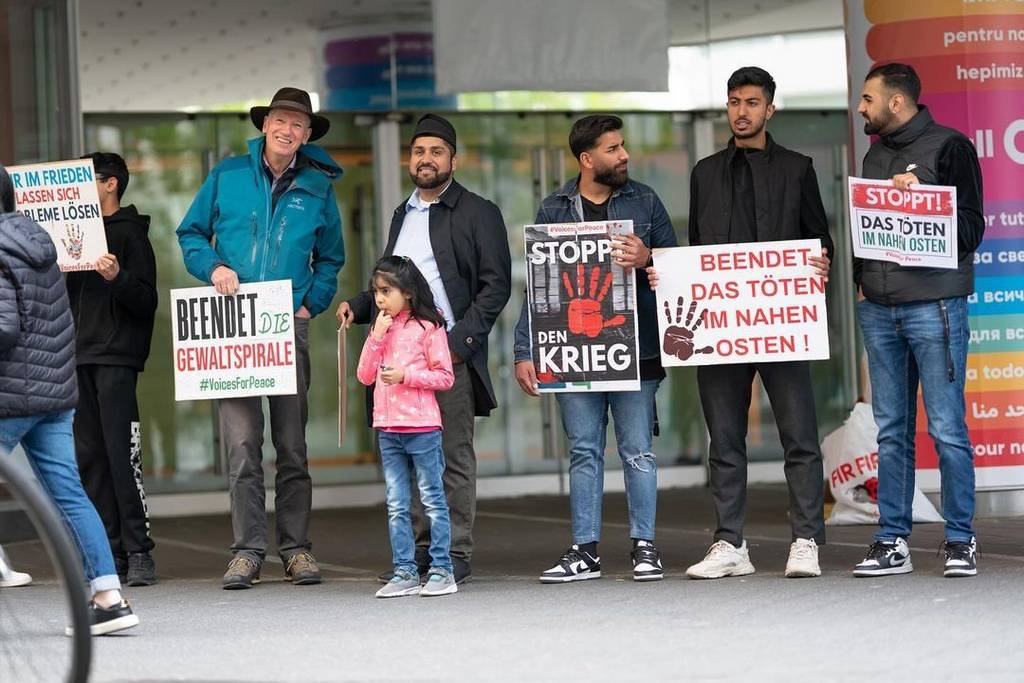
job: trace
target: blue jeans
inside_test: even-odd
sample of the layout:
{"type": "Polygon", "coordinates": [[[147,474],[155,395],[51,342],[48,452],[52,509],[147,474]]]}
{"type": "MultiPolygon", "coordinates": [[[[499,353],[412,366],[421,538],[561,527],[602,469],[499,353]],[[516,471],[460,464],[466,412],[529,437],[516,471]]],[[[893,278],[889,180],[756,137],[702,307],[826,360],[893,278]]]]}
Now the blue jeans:
{"type": "Polygon", "coordinates": [[[409,433],[379,432],[379,444],[385,477],[389,532],[395,571],[403,570],[417,576],[417,565],[415,559],[415,544],[411,519],[411,481],[414,472],[421,501],[430,524],[430,550],[431,566],[452,572],[452,562],[450,554],[451,526],[448,507],[442,480],[445,464],[442,448],[442,431],[436,430],[429,432],[409,433]]]}
{"type": "Polygon", "coordinates": [[[874,538],[881,541],[909,537],[912,527],[912,504],[915,487],[915,430],[918,387],[920,383],[927,417],[928,430],[938,453],[941,478],[942,514],[946,521],[946,540],[952,542],[969,541],[974,535],[975,472],[965,416],[964,386],[969,335],[966,297],[888,306],[865,300],[857,303],[858,315],[868,358],[874,417],[879,429],[878,496],[881,528],[874,538]]]}
{"type": "Polygon", "coordinates": [[[93,593],[121,588],[104,526],[95,508],[82,487],[75,455],[73,432],[73,409],[24,417],[0,418],[0,452],[6,455],[20,442],[41,485],[56,505],[82,555],[85,573],[93,593]]]}
{"type": "Polygon", "coordinates": [[[659,380],[642,381],[639,392],[574,392],[557,394],[564,430],[570,445],[569,479],[573,543],[580,544],[599,541],[601,533],[604,463],[609,407],[613,420],[619,455],[622,460],[631,538],[654,540],[657,490],[657,465],[652,449],[655,401],[659,380]]]}

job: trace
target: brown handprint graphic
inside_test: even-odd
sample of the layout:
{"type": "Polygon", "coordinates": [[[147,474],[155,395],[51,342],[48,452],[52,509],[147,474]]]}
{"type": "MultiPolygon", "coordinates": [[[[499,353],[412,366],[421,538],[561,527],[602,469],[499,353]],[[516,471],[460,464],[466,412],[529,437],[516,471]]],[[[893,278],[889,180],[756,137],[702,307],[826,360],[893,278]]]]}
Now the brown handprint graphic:
{"type": "Polygon", "coordinates": [[[626,321],[625,315],[616,315],[607,320],[603,319],[601,304],[608,292],[613,280],[612,272],[607,273],[602,286],[598,292],[601,270],[599,266],[595,266],[591,272],[589,282],[589,296],[585,296],[584,267],[581,263],[577,266],[575,294],[568,273],[562,272],[564,286],[570,299],[568,309],[568,327],[570,332],[577,335],[582,334],[590,338],[597,337],[604,328],[620,326],[626,321]]]}
{"type": "Polygon", "coordinates": [[[663,350],[668,354],[685,361],[695,354],[709,354],[713,352],[713,348],[709,346],[694,348],[694,332],[701,326],[703,319],[702,315],[695,315],[697,305],[696,301],[691,302],[684,322],[682,319],[684,300],[680,295],[677,300],[674,324],[668,300],[664,301],[664,312],[666,321],[669,325],[666,330],[663,342],[663,350]]]}
{"type": "Polygon", "coordinates": [[[67,227],[67,239],[62,238],[61,241],[67,252],[73,259],[77,260],[81,259],[83,251],[84,236],[80,227],[76,224],[67,227]]]}

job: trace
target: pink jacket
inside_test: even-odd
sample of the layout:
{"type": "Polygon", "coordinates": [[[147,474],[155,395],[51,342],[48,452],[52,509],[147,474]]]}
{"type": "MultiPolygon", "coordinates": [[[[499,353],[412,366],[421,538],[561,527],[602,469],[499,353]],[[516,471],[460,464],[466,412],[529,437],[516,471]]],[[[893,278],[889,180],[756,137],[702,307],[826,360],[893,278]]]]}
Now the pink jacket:
{"type": "Polygon", "coordinates": [[[441,427],[441,414],[433,392],[450,389],[455,382],[445,329],[428,322],[410,319],[408,310],[398,315],[382,340],[378,342],[370,332],[361,353],[356,375],[360,382],[368,386],[377,382],[374,389],[373,428],[441,427]],[[403,370],[405,374],[402,384],[388,385],[379,380],[380,365],[403,370]]]}

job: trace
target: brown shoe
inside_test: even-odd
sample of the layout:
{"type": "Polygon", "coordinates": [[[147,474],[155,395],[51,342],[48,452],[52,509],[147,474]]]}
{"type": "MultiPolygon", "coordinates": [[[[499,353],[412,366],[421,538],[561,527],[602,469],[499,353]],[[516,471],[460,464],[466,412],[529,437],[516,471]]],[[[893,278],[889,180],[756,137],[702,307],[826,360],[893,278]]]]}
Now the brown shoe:
{"type": "Polygon", "coordinates": [[[222,586],[225,590],[247,589],[260,582],[260,565],[246,556],[240,555],[234,557],[229,564],[226,572],[223,577],[222,586]]]}
{"type": "Polygon", "coordinates": [[[314,557],[308,552],[301,552],[294,555],[287,560],[285,570],[285,580],[290,581],[295,585],[309,585],[321,583],[322,579],[321,573],[314,557]]]}

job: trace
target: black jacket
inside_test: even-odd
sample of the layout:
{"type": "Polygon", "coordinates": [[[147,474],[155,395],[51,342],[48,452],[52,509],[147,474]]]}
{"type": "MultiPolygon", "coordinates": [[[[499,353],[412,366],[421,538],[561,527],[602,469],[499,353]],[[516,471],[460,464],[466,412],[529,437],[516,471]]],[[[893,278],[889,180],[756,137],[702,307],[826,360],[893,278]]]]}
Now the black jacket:
{"type": "Polygon", "coordinates": [[[126,366],[142,371],[149,354],[157,302],[155,257],[148,236],[150,217],[138,213],[134,206],[129,205],[104,218],[104,223],[108,252],[117,257],[120,271],[114,281],[108,282],[96,271],[80,271],[67,274],[67,287],[76,327],[77,364],[82,365],[92,364],[126,366]]]}
{"type": "Polygon", "coordinates": [[[0,418],[28,416],[74,408],[77,403],[77,389],[74,348],[74,329],[64,279],[56,263],[56,250],[49,235],[32,220],[20,214],[0,214],[0,418]]]}
{"type": "Polygon", "coordinates": [[[888,305],[966,296],[974,292],[973,254],[982,241],[984,230],[982,176],[976,151],[972,143],[959,131],[936,124],[926,107],[921,106],[917,114],[898,130],[883,136],[869,148],[863,163],[863,177],[874,179],[888,179],[911,170],[922,184],[956,186],[957,203],[958,269],[951,269],[903,266],[890,262],[854,258],[854,278],[865,296],[875,303],[888,305]]]}
{"type": "MultiPolygon", "coordinates": [[[[476,415],[485,416],[497,405],[488,369],[488,334],[510,297],[511,283],[511,262],[505,225],[499,208],[491,202],[468,190],[453,180],[430,210],[429,219],[430,242],[456,322],[448,334],[449,350],[464,360],[471,371],[476,415]]],[[[348,301],[356,323],[367,324],[374,320],[377,312],[372,293],[365,291],[348,301]]],[[[406,204],[404,200],[395,210],[384,255],[391,255],[405,218],[406,204]]]]}
{"type": "MultiPolygon", "coordinates": [[[[831,258],[834,254],[834,248],[811,159],[777,144],[769,134],[764,152],[748,155],[754,190],[757,241],[770,241],[819,238],[831,258]]],[[[732,208],[732,159],[737,150],[731,139],[726,148],[698,162],[691,173],[691,185],[689,223],[689,242],[690,246],[728,244],[732,208]]]]}

